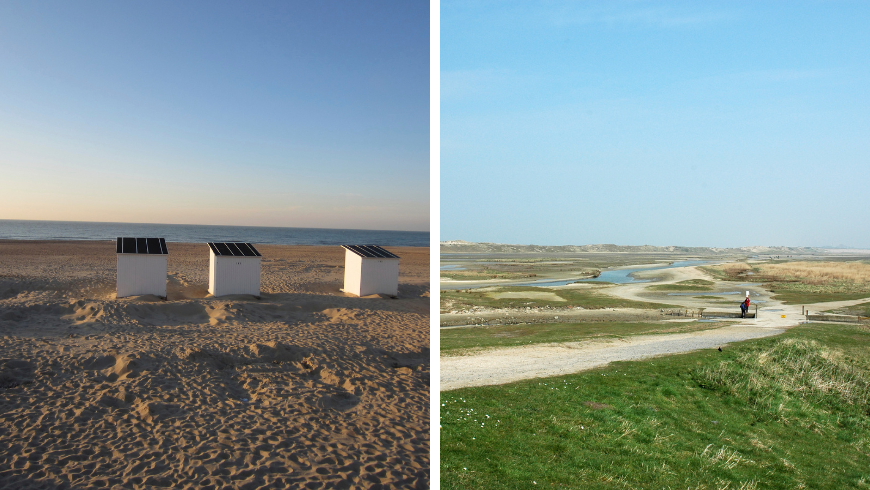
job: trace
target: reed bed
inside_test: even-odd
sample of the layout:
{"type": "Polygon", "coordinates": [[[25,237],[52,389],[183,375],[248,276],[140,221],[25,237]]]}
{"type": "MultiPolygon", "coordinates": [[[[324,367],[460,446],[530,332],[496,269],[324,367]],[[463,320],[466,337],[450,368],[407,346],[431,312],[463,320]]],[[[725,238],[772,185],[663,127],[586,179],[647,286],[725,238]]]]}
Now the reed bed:
{"type": "MultiPolygon", "coordinates": [[[[835,282],[849,282],[864,285],[870,285],[870,264],[857,261],[855,262],[792,262],[776,264],[765,264],[760,266],[761,274],[766,280],[777,281],[799,281],[807,284],[818,285],[823,285],[835,282]]],[[[735,266],[735,270],[741,266],[748,268],[747,264],[727,264],[723,269],[728,272],[728,266],[735,266]]]]}

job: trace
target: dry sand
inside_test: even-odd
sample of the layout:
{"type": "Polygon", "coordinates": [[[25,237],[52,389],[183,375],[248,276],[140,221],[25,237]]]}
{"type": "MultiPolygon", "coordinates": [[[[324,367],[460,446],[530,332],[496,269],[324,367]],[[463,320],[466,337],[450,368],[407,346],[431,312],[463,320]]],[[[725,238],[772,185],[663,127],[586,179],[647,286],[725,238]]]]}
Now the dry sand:
{"type": "Polygon", "coordinates": [[[262,300],[247,296],[220,298],[207,297],[208,251],[206,244],[170,244],[168,298],[114,298],[116,257],[113,242],[44,242],[0,241],[0,448],[0,488],[429,488],[429,248],[389,248],[401,257],[399,299],[354,297],[341,293],[344,252],[338,247],[262,246],[262,300]]]}

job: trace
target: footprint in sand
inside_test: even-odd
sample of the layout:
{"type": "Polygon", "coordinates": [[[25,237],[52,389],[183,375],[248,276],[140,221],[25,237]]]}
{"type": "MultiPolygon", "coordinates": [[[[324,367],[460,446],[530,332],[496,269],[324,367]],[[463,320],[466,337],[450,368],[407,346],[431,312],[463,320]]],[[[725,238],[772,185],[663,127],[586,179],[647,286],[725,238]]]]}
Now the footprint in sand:
{"type": "Polygon", "coordinates": [[[352,393],[344,392],[340,392],[334,394],[322,396],[315,405],[321,409],[329,409],[344,412],[348,411],[356,407],[360,402],[360,398],[352,393]]]}

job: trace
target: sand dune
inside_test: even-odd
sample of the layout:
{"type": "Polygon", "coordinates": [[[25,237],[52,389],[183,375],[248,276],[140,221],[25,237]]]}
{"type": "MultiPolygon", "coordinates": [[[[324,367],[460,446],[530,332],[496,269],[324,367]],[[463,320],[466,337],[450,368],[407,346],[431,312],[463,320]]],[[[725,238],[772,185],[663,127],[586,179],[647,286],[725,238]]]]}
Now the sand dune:
{"type": "Polygon", "coordinates": [[[144,296],[114,300],[115,257],[113,243],[0,241],[0,438],[0,487],[19,488],[157,488],[429,488],[429,249],[391,249],[402,256],[399,299],[355,298],[340,292],[343,270],[343,251],[336,247],[263,246],[262,297],[207,297],[208,256],[205,244],[170,244],[168,299],[144,296]]]}

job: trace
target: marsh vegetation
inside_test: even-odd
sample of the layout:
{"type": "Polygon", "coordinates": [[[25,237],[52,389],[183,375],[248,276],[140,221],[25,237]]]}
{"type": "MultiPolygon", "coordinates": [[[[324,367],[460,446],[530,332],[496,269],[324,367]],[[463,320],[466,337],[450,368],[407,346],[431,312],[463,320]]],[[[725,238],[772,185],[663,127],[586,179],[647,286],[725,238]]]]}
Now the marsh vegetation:
{"type": "Polygon", "coordinates": [[[753,263],[740,262],[702,268],[717,279],[733,281],[745,281],[763,283],[765,288],[774,293],[774,298],[786,304],[800,304],[857,299],[870,296],[870,265],[865,261],[792,261],[787,262],[753,263]]]}

